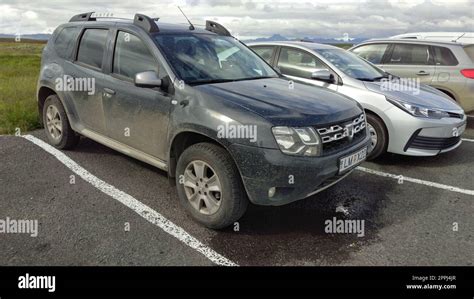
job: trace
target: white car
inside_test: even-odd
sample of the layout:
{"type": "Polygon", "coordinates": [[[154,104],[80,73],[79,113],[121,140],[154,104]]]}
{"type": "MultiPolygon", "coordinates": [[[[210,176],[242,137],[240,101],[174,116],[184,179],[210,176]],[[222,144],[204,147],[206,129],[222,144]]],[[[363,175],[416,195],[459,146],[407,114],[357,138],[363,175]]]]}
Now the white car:
{"type": "Polygon", "coordinates": [[[416,33],[407,33],[394,36],[390,37],[392,39],[418,39],[423,40],[444,41],[452,42],[455,41],[461,43],[474,43],[474,32],[418,32],[416,33]]]}
{"type": "MultiPolygon", "coordinates": [[[[455,149],[461,144],[462,140],[460,136],[465,130],[467,118],[462,108],[448,96],[432,87],[392,76],[369,62],[350,52],[337,47],[322,44],[302,42],[267,42],[263,43],[249,43],[249,46],[272,66],[279,69],[286,77],[313,85],[328,88],[354,99],[362,105],[366,112],[369,132],[372,138],[369,158],[373,159],[388,151],[392,153],[415,156],[432,156],[455,149]]],[[[333,131],[345,129],[335,125],[333,131]]]]}

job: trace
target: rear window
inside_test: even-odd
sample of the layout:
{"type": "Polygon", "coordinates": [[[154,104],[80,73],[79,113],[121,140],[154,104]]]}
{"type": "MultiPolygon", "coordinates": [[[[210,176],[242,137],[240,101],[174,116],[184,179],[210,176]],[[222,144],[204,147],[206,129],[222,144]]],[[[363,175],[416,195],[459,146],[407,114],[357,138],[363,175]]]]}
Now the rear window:
{"type": "Polygon", "coordinates": [[[410,65],[433,65],[434,61],[429,49],[429,46],[425,45],[405,44],[395,44],[393,49],[392,54],[387,64],[410,65]]]}
{"type": "Polygon", "coordinates": [[[65,59],[71,59],[76,40],[80,30],[78,27],[67,27],[62,29],[55,40],[54,45],[55,50],[58,56],[65,59]]]}
{"type": "Polygon", "coordinates": [[[77,61],[78,61],[96,68],[102,68],[102,61],[105,48],[106,41],[108,30],[104,29],[86,29],[81,39],[80,43],[77,57],[77,61]]]}
{"type": "Polygon", "coordinates": [[[452,66],[458,65],[458,62],[456,58],[449,48],[434,46],[435,56],[435,60],[437,65],[452,66]]]}
{"type": "Polygon", "coordinates": [[[474,45],[470,45],[465,47],[464,48],[464,49],[466,53],[473,63],[474,63],[474,45]]]}

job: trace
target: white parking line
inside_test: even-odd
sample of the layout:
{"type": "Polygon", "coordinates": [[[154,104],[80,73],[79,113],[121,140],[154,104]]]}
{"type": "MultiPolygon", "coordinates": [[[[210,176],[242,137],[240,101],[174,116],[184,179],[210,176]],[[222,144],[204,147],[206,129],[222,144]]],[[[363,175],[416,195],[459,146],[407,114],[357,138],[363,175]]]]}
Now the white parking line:
{"type": "Polygon", "coordinates": [[[463,141],[470,142],[474,142],[474,139],[472,139],[462,138],[463,141]]]}
{"type": "Polygon", "coordinates": [[[434,182],[426,181],[401,175],[397,175],[383,172],[359,166],[357,169],[364,172],[384,177],[392,178],[398,180],[403,179],[401,180],[419,184],[437,188],[450,191],[455,192],[461,193],[469,195],[474,195],[474,190],[469,190],[447,185],[434,182]]]}
{"type": "Polygon", "coordinates": [[[99,190],[120,202],[134,211],[139,215],[179,240],[202,254],[215,264],[223,266],[238,266],[237,264],[221,255],[192,236],[183,229],[166,218],[156,211],[136,199],[130,195],[118,189],[95,176],[60,151],[39,139],[31,135],[24,135],[23,137],[28,140],[37,145],[53,156],[85,181],[89,183],[99,190]]]}

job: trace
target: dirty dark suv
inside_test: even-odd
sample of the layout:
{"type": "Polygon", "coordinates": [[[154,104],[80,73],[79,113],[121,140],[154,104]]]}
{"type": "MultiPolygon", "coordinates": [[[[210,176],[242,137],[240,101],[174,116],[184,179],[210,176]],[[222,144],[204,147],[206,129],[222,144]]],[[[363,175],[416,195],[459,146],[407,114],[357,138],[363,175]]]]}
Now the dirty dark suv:
{"type": "Polygon", "coordinates": [[[208,20],[205,27],[165,24],[139,13],[131,20],[98,18],[92,13],[84,13],[73,17],[69,22],[58,27],[44,49],[38,86],[38,106],[49,142],[59,149],[72,149],[83,135],[125,154],[167,171],[170,181],[176,184],[180,202],[194,219],[208,227],[218,229],[232,224],[244,214],[249,201],[258,205],[281,205],[305,198],[331,186],[346,176],[366,158],[368,141],[364,111],[355,101],[332,91],[291,81],[283,77],[256,54],[232,36],[223,26],[208,20]]]}

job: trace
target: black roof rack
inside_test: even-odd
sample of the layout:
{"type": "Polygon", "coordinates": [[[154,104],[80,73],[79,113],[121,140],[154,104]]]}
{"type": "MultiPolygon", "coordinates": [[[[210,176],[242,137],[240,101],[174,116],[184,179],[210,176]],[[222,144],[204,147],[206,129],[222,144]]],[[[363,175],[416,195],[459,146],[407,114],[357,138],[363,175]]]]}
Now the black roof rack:
{"type": "MultiPolygon", "coordinates": [[[[156,22],[159,18],[151,18],[145,15],[141,14],[135,14],[133,24],[138,26],[151,33],[160,32],[159,28],[156,22]]],[[[206,20],[206,24],[205,29],[216,34],[226,36],[231,36],[231,34],[225,27],[218,23],[213,21],[206,20]]],[[[88,12],[86,13],[79,14],[72,17],[69,22],[95,21],[97,20],[95,16],[93,16],[94,12],[88,12]]]]}
{"type": "Polygon", "coordinates": [[[145,15],[141,14],[136,14],[134,18],[134,24],[142,28],[148,32],[159,32],[159,28],[155,21],[158,18],[153,19],[145,15]]]}
{"type": "MultiPolygon", "coordinates": [[[[136,14],[134,17],[133,23],[138,26],[142,28],[148,32],[159,32],[159,28],[155,21],[158,21],[159,18],[153,18],[153,19],[145,15],[141,14],[136,14]]],[[[93,17],[94,12],[86,12],[88,13],[84,13],[73,16],[69,21],[69,22],[96,21],[97,19],[94,15],[93,17]]],[[[101,18],[103,17],[98,17],[101,18]]]]}
{"type": "Polygon", "coordinates": [[[217,35],[231,36],[230,32],[223,26],[216,22],[208,20],[206,20],[206,25],[205,29],[214,33],[219,34],[217,35]]]}
{"type": "Polygon", "coordinates": [[[90,21],[96,21],[95,17],[92,17],[92,16],[94,12],[86,12],[88,13],[84,13],[73,16],[69,21],[69,22],[73,22],[90,21]]]}

